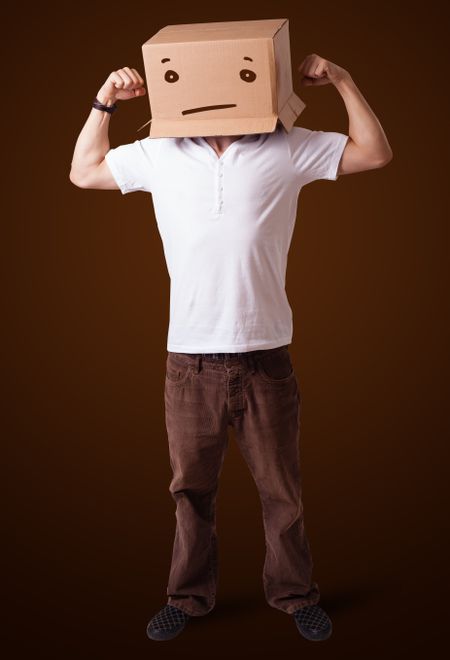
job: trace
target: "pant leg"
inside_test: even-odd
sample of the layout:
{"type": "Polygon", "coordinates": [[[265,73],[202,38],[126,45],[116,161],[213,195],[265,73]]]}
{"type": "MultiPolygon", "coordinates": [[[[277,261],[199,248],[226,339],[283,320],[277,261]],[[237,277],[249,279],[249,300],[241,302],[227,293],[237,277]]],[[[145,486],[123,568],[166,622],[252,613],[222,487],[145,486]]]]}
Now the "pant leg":
{"type": "Polygon", "coordinates": [[[317,603],[320,598],[319,586],[312,579],[313,565],[309,543],[305,530],[301,489],[299,445],[300,413],[300,399],[297,379],[287,350],[280,350],[273,358],[268,373],[257,364],[255,369],[248,369],[244,383],[244,409],[242,414],[233,418],[233,425],[240,450],[249,467],[257,487],[262,506],[266,546],[266,552],[263,574],[264,589],[267,602],[273,607],[289,613],[302,606],[317,603]]]}
{"type": "Polygon", "coordinates": [[[179,382],[165,378],[165,409],[170,459],[173,475],[169,488],[176,505],[176,525],[170,572],[167,589],[168,602],[192,615],[204,615],[215,606],[218,570],[218,549],[216,527],[216,497],[219,477],[228,441],[226,412],[219,375],[214,374],[193,373],[192,361],[184,360],[181,353],[170,356],[169,375],[180,378],[179,382]]]}

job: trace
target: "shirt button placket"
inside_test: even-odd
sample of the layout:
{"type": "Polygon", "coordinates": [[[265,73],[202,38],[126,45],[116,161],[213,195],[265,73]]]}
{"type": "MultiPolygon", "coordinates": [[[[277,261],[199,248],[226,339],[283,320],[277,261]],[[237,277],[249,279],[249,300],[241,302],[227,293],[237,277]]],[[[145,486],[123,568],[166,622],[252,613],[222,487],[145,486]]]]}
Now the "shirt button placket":
{"type": "Polygon", "coordinates": [[[219,159],[218,168],[218,178],[217,182],[218,190],[217,199],[218,197],[218,202],[217,213],[221,214],[223,207],[223,162],[219,159]]]}

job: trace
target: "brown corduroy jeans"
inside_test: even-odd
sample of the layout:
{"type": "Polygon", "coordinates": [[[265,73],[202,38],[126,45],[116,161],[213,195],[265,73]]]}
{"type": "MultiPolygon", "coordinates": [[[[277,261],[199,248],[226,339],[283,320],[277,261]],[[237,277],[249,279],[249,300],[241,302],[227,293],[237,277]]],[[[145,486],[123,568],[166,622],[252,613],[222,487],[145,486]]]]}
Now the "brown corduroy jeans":
{"type": "Polygon", "coordinates": [[[304,527],[299,452],[300,398],[298,384],[288,347],[284,345],[277,348],[237,353],[196,354],[167,352],[165,387],[165,414],[170,460],[173,476],[169,488],[176,505],[176,527],[167,593],[169,603],[194,616],[200,616],[209,612],[215,605],[218,574],[218,545],[215,510],[218,481],[228,442],[227,426],[232,424],[239,448],[256,483],[262,507],[266,549],[263,577],[264,593],[269,605],[290,614],[300,607],[317,603],[320,598],[318,584],[312,581],[312,557],[304,527]]]}

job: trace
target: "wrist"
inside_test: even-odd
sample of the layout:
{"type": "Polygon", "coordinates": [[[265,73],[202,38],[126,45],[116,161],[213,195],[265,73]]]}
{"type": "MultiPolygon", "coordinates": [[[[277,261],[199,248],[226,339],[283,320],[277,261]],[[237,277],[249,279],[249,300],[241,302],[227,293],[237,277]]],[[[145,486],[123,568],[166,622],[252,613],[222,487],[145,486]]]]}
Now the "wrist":
{"type": "Polygon", "coordinates": [[[96,97],[100,103],[107,106],[111,106],[115,103],[116,99],[115,99],[114,95],[103,92],[105,91],[100,90],[97,95],[96,97]]]}
{"type": "Polygon", "coordinates": [[[333,83],[336,88],[340,92],[345,92],[355,88],[356,86],[350,74],[347,71],[344,75],[339,78],[333,83]]]}

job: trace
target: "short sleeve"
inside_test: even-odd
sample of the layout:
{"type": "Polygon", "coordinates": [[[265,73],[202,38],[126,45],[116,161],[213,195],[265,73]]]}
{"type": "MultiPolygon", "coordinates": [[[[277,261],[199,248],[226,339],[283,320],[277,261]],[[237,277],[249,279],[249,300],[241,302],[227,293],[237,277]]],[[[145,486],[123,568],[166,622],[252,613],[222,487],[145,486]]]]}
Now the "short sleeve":
{"type": "Polygon", "coordinates": [[[154,158],[150,151],[148,143],[151,139],[147,138],[143,140],[139,140],[110,149],[105,155],[105,159],[118,186],[123,194],[138,191],[152,192],[155,163],[154,158]]]}
{"type": "Polygon", "coordinates": [[[337,180],[338,176],[337,172],[340,161],[349,136],[340,132],[328,131],[317,131],[299,127],[293,127],[287,137],[295,175],[298,179],[300,186],[320,179],[337,180]]]}

